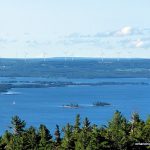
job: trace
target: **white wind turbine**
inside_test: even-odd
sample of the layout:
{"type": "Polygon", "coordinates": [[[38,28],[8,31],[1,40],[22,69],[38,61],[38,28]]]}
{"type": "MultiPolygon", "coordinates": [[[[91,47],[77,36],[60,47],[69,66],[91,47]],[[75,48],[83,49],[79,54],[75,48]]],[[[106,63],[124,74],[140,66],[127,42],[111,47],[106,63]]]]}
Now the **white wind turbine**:
{"type": "Polygon", "coordinates": [[[28,53],[26,50],[24,56],[25,63],[27,63],[27,59],[28,53]]]}
{"type": "Polygon", "coordinates": [[[99,63],[103,63],[103,59],[104,53],[102,49],[99,51],[99,53],[101,61],[99,61],[99,63]]]}
{"type": "Polygon", "coordinates": [[[69,51],[68,49],[67,53],[68,57],[72,60],[70,61],[74,61],[74,56],[73,58],[74,54],[73,51],[69,51]]]}
{"type": "Polygon", "coordinates": [[[69,53],[68,54],[68,50],[66,50],[64,51],[65,57],[65,62],[64,67],[67,67],[67,64],[66,66],[67,62],[67,58],[69,53]]]}
{"type": "Polygon", "coordinates": [[[43,52],[43,61],[45,62],[46,61],[47,53],[45,52],[43,52]]]}
{"type": "Polygon", "coordinates": [[[72,61],[74,61],[74,55],[73,50],[71,53],[70,51],[70,56],[72,61]]]}
{"type": "Polygon", "coordinates": [[[120,56],[121,52],[119,50],[117,53],[117,59],[118,63],[120,60],[120,56]]]}

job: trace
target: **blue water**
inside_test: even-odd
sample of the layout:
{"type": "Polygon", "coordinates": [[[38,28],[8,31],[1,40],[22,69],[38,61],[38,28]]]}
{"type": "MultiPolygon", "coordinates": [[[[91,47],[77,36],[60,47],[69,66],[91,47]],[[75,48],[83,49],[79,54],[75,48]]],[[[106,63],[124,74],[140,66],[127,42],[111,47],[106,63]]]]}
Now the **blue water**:
{"type": "MultiPolygon", "coordinates": [[[[15,95],[8,95],[0,94],[0,133],[3,133],[10,125],[11,116],[18,115],[27,122],[27,126],[33,125],[37,127],[41,124],[45,124],[53,133],[56,123],[62,127],[67,123],[74,123],[74,121],[76,114],[80,114],[82,119],[87,116],[93,124],[103,125],[107,123],[111,118],[115,110],[122,111],[123,115],[130,119],[131,113],[135,111],[139,113],[142,119],[146,119],[150,112],[150,85],[105,85],[101,86],[73,86],[63,87],[41,88],[30,88],[12,89],[11,91],[20,93],[15,95]],[[91,107],[92,103],[96,101],[101,101],[111,103],[111,106],[99,107],[91,107]],[[81,108],[77,109],[73,109],[63,108],[62,105],[69,104],[72,103],[76,103],[82,106],[81,108]]],[[[150,83],[150,79],[144,78],[137,78],[133,79],[129,78],[123,79],[107,78],[105,79],[89,79],[76,80],[76,82],[85,82],[112,81],[116,82],[120,81],[125,82],[143,82],[150,83]]],[[[19,81],[40,81],[39,78],[17,78],[13,79],[7,78],[0,78],[0,81],[18,80],[19,81]]],[[[41,80],[53,80],[51,79],[40,79],[41,80]]]]}

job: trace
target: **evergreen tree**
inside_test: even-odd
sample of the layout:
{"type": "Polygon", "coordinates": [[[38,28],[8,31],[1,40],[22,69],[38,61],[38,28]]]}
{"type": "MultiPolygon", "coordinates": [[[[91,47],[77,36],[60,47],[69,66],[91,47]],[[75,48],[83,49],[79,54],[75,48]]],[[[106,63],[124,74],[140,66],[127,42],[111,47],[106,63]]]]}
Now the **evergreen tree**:
{"type": "Polygon", "coordinates": [[[81,123],[80,122],[80,115],[78,113],[75,120],[74,129],[74,131],[77,132],[79,132],[81,123]]]}
{"type": "MultiPolygon", "coordinates": [[[[145,142],[146,143],[150,143],[150,114],[145,122],[145,125],[143,129],[143,133],[142,137],[145,142]]],[[[150,144],[148,147],[147,145],[147,149],[150,149],[150,144]]]]}
{"type": "Polygon", "coordinates": [[[59,145],[61,141],[60,132],[59,127],[60,126],[56,125],[56,129],[54,134],[55,136],[56,144],[59,145]]]}
{"type": "Polygon", "coordinates": [[[38,146],[37,142],[38,144],[38,136],[35,128],[31,126],[30,128],[29,126],[29,130],[28,128],[25,133],[23,135],[24,143],[24,147],[25,149],[29,149],[36,150],[38,146]]]}
{"type": "Polygon", "coordinates": [[[7,129],[1,139],[1,142],[2,146],[6,148],[8,146],[6,146],[9,142],[11,139],[13,135],[12,135],[7,129]]]}
{"type": "Polygon", "coordinates": [[[61,143],[63,150],[73,150],[75,146],[74,139],[72,134],[73,130],[73,128],[69,123],[66,125],[67,126],[63,128],[64,136],[63,140],[62,141],[62,145],[61,143]]]}
{"type": "Polygon", "coordinates": [[[105,149],[105,150],[109,149],[108,142],[105,138],[105,137],[102,136],[102,129],[100,129],[95,125],[94,125],[91,132],[90,136],[90,138],[91,136],[90,141],[87,147],[87,150],[98,150],[105,149]]]}
{"type": "Polygon", "coordinates": [[[86,117],[83,122],[83,130],[88,131],[91,129],[90,124],[90,122],[88,118],[86,117]]]}
{"type": "Polygon", "coordinates": [[[132,118],[131,123],[131,129],[129,137],[129,140],[131,144],[132,149],[135,150],[145,150],[146,148],[146,146],[141,146],[137,145],[136,147],[136,143],[145,143],[145,139],[143,139],[143,132],[145,124],[140,118],[138,113],[136,112],[135,111],[132,115],[131,120],[132,118]]]}
{"type": "Polygon", "coordinates": [[[75,147],[76,150],[81,149],[82,150],[86,149],[90,141],[91,136],[90,133],[91,129],[90,122],[87,117],[86,117],[83,122],[83,126],[77,140],[75,147]]]}
{"type": "Polygon", "coordinates": [[[16,135],[17,134],[13,135],[13,136],[10,140],[8,144],[7,142],[6,150],[24,150],[23,141],[23,140],[22,136],[16,135]]]}
{"type": "Polygon", "coordinates": [[[13,126],[10,127],[13,131],[14,134],[21,134],[23,132],[26,125],[25,121],[24,120],[22,121],[18,116],[14,116],[13,118],[12,116],[11,125],[13,126]]]}
{"type": "Polygon", "coordinates": [[[147,143],[150,143],[150,116],[148,116],[147,121],[146,119],[145,125],[143,129],[143,135],[142,136],[144,140],[146,140],[147,143]]]}
{"type": "Polygon", "coordinates": [[[81,130],[80,127],[81,123],[80,122],[80,116],[79,113],[76,117],[75,122],[73,129],[73,135],[75,144],[79,136],[81,130]]]}
{"type": "Polygon", "coordinates": [[[131,133],[130,131],[131,138],[135,140],[137,142],[138,142],[142,141],[142,137],[141,139],[142,135],[142,134],[144,126],[144,122],[140,119],[139,114],[135,112],[135,113],[132,114],[131,129],[131,133]]]}
{"type": "Polygon", "coordinates": [[[40,125],[39,130],[39,134],[38,132],[40,140],[39,141],[39,150],[46,150],[51,149],[52,145],[52,137],[50,133],[50,132],[45,125],[40,125]]]}
{"type": "Polygon", "coordinates": [[[107,130],[107,137],[110,142],[111,140],[110,146],[111,144],[112,148],[118,150],[116,149],[127,150],[128,148],[128,136],[127,134],[128,124],[126,120],[122,115],[121,112],[117,111],[116,111],[111,121],[109,122],[107,130]]]}

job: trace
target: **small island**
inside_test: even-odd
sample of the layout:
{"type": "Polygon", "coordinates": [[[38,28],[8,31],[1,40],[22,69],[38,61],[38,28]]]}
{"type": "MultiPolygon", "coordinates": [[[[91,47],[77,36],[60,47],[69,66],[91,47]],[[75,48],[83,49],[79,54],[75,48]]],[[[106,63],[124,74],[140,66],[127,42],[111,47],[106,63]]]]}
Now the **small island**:
{"type": "Polygon", "coordinates": [[[93,105],[94,106],[98,107],[103,106],[109,106],[111,104],[106,102],[96,101],[98,102],[94,102],[93,105]]]}
{"type": "Polygon", "coordinates": [[[79,108],[79,105],[77,104],[70,103],[72,104],[63,105],[64,108],[79,108]]]}

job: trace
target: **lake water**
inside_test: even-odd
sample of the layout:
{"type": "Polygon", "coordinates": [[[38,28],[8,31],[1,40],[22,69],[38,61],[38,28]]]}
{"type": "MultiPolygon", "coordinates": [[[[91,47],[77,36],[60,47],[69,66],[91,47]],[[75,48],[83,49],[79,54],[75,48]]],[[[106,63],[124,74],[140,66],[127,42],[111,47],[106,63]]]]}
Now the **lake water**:
{"type": "MultiPolygon", "coordinates": [[[[142,119],[146,119],[150,112],[150,79],[146,78],[104,78],[106,79],[101,78],[102,79],[79,79],[77,80],[73,79],[69,79],[66,81],[87,82],[121,82],[144,82],[149,84],[143,86],[142,84],[136,85],[113,85],[91,86],[73,86],[63,87],[41,88],[20,88],[12,89],[11,92],[18,92],[15,94],[11,95],[0,94],[0,133],[3,133],[10,125],[11,116],[18,115],[27,122],[27,126],[32,125],[37,127],[41,124],[45,124],[53,133],[56,123],[62,127],[67,123],[74,123],[75,117],[78,114],[80,114],[82,119],[87,116],[91,122],[100,125],[106,124],[111,118],[115,110],[120,110],[129,120],[131,115],[134,111],[139,113],[142,119]],[[111,104],[110,106],[100,107],[92,107],[92,103],[97,101],[107,102],[111,104]],[[83,107],[76,109],[63,108],[62,106],[71,103],[76,103],[83,107]]],[[[18,81],[35,81],[48,80],[52,81],[52,79],[42,78],[13,78],[15,79],[7,78],[0,78],[0,82],[5,81],[17,80],[18,81]]],[[[58,79],[64,81],[65,79],[58,79]]]]}

